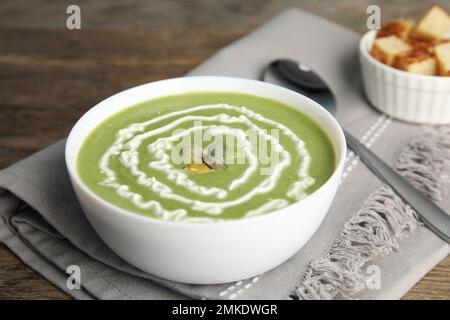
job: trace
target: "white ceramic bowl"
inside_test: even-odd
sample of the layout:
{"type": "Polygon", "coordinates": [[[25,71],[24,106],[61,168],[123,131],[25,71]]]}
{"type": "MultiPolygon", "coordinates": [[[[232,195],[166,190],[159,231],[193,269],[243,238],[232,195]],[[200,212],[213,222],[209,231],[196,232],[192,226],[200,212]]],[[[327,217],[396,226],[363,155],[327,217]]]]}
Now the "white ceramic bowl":
{"type": "Polygon", "coordinates": [[[361,38],[359,48],[359,54],[362,70],[365,91],[368,99],[379,110],[397,119],[418,123],[439,124],[446,124],[450,123],[450,77],[428,76],[409,73],[386,65],[378,61],[369,54],[376,35],[376,31],[369,31],[361,38]]]}
{"type": "Polygon", "coordinates": [[[180,282],[196,284],[208,284],[229,282],[251,277],[262,273],[284,262],[303,246],[318,228],[324,218],[335,195],[343,168],[346,151],[346,144],[342,130],[334,118],[317,103],[293,91],[258,81],[225,77],[184,77],[149,83],[123,91],[101,102],[84,114],[71,131],[67,140],[65,153],[67,167],[74,190],[89,221],[101,238],[114,252],[133,265],[142,270],[162,278],[180,282]],[[273,99],[295,106],[317,121],[330,138],[335,149],[337,162],[335,171],[328,181],[312,194],[304,199],[288,207],[265,215],[244,219],[208,224],[163,221],[124,210],[105,201],[89,190],[78,177],[76,170],[76,158],[81,145],[89,133],[103,120],[123,109],[143,101],[173,94],[193,92],[194,91],[223,91],[245,93],[273,99]]]}

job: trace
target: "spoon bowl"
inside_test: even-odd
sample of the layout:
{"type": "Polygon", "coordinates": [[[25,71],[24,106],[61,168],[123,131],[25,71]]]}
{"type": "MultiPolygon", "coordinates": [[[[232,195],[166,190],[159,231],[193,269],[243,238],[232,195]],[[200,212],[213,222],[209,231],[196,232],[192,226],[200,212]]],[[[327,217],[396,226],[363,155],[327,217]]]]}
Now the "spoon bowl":
{"type": "Polygon", "coordinates": [[[333,115],[335,115],[337,110],[336,108],[337,104],[334,94],[324,80],[307,65],[288,59],[278,59],[269,64],[264,71],[262,77],[263,81],[285,87],[302,94],[312,99],[317,102],[333,115]]]}

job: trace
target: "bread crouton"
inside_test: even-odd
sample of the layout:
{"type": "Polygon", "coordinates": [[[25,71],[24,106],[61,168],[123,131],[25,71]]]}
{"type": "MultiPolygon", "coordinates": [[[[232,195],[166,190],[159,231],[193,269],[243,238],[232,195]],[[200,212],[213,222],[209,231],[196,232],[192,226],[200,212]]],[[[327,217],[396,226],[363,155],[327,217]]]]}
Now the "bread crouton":
{"type": "Polygon", "coordinates": [[[436,46],[435,49],[435,53],[437,61],[439,75],[444,76],[450,76],[450,42],[448,42],[436,46]]]}
{"type": "Polygon", "coordinates": [[[445,35],[449,32],[450,28],[450,18],[446,11],[441,8],[437,6],[432,6],[428,11],[419,21],[416,26],[412,29],[411,33],[411,37],[438,42],[438,41],[443,39],[445,35]]]}
{"type": "Polygon", "coordinates": [[[425,51],[431,54],[435,53],[434,52],[434,48],[436,44],[434,42],[425,40],[410,38],[406,40],[409,45],[411,46],[412,50],[420,50],[425,51]]]}
{"type": "Polygon", "coordinates": [[[412,48],[409,44],[396,36],[389,36],[387,37],[379,38],[375,40],[372,47],[371,54],[374,58],[387,65],[392,65],[394,61],[395,56],[409,51],[412,48]]]}
{"type": "Polygon", "coordinates": [[[394,35],[402,39],[407,39],[411,28],[411,22],[408,20],[403,19],[383,24],[382,27],[378,31],[376,37],[379,38],[386,37],[394,35]]]}
{"type": "Polygon", "coordinates": [[[412,50],[406,53],[400,54],[395,57],[394,65],[393,66],[399,69],[412,73],[426,75],[437,75],[437,64],[436,59],[433,54],[426,50],[418,50],[412,50]]]}

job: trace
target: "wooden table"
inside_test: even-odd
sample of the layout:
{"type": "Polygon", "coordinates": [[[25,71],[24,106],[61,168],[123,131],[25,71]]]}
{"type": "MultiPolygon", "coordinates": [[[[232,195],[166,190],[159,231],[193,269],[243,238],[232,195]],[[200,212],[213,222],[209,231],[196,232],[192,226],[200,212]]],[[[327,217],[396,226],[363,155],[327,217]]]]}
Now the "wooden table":
{"type": "MultiPolygon", "coordinates": [[[[277,12],[289,7],[296,6],[325,17],[359,32],[364,32],[367,5],[375,2],[381,6],[383,20],[387,21],[400,16],[415,17],[431,4],[424,0],[408,1],[306,0],[302,1],[278,0],[225,0],[221,1],[193,0],[126,1],[116,0],[89,1],[1,0],[0,5],[0,169],[66,136],[74,123],[86,110],[104,98],[116,92],[135,85],[159,79],[182,75],[223,46],[245,34],[277,12]],[[82,30],[70,31],[66,28],[66,7],[74,2],[81,6],[82,30]]],[[[45,298],[68,299],[69,297],[21,262],[5,247],[0,245],[0,298],[40,299],[45,298]]],[[[436,267],[406,295],[405,299],[450,299],[450,256],[436,267]]],[[[448,0],[433,1],[450,10],[448,0]]]]}

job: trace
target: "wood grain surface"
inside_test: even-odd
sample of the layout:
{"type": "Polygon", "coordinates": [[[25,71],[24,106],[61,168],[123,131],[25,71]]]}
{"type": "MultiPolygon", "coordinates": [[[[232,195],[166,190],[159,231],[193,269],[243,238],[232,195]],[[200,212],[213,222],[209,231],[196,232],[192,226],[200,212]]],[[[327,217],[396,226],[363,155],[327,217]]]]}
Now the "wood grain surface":
{"type": "MultiPolygon", "coordinates": [[[[98,0],[94,1],[2,0],[0,4],[0,169],[66,136],[77,119],[89,108],[109,95],[129,87],[154,80],[182,75],[201,62],[220,48],[247,33],[273,15],[289,7],[299,7],[334,21],[361,33],[365,31],[366,9],[369,4],[377,4],[381,6],[383,22],[399,17],[416,17],[433,3],[437,3],[450,10],[450,1],[399,0],[377,1],[340,0],[245,0],[160,0],[140,1],[98,0]],[[69,31],[66,27],[66,9],[69,4],[77,4],[81,7],[82,29],[69,31]]],[[[0,244],[0,299],[68,299],[71,298],[25,265],[5,247],[0,244]]],[[[410,290],[404,299],[450,299],[450,256],[446,259],[410,290]]]]}

